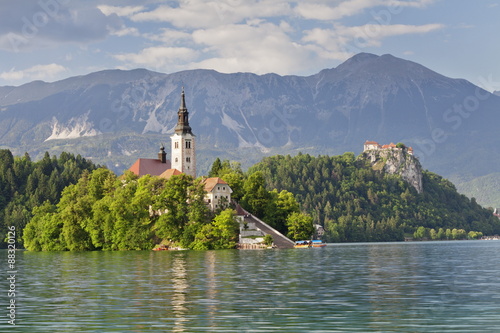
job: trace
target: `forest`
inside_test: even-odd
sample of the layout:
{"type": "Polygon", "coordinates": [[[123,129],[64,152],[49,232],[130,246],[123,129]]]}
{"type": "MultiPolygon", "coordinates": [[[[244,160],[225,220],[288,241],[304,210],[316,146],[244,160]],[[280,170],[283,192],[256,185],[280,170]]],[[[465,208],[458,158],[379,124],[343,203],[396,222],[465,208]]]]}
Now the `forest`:
{"type": "Polygon", "coordinates": [[[446,236],[446,230],[461,230],[473,236],[500,234],[500,220],[492,215],[492,211],[481,207],[476,201],[458,193],[452,183],[438,175],[428,171],[423,171],[423,180],[424,192],[420,194],[399,176],[373,170],[367,160],[349,153],[338,156],[321,156],[315,157],[300,153],[296,156],[268,156],[248,170],[249,175],[259,172],[263,175],[267,188],[279,191],[286,190],[293,194],[300,205],[300,209],[313,217],[314,222],[324,226],[326,242],[339,242],[401,241],[406,237],[412,237],[419,227],[424,227],[416,235],[418,239],[426,238],[433,229],[436,233],[442,228],[445,232],[441,239],[455,239],[446,236]]]}
{"type": "Polygon", "coordinates": [[[76,183],[85,170],[90,171],[99,167],[78,155],[62,152],[59,157],[50,156],[48,151],[40,161],[33,162],[27,153],[20,157],[14,157],[11,151],[6,149],[0,149],[0,248],[6,247],[4,241],[8,226],[15,226],[18,247],[22,248],[22,233],[24,228],[33,216],[33,210],[45,202],[56,204],[59,200],[63,190],[66,186],[76,183]]]}
{"type": "MultiPolygon", "coordinates": [[[[235,212],[230,202],[215,211],[210,210],[204,200],[205,194],[202,178],[194,179],[190,176],[183,174],[166,179],[148,175],[139,178],[129,171],[119,177],[106,168],[98,168],[91,171],[84,170],[77,182],[64,188],[59,201],[55,204],[47,201],[33,208],[32,217],[23,232],[24,248],[33,251],[67,251],[110,250],[148,250],[160,245],[176,248],[203,250],[235,248],[238,241],[239,225],[235,217],[235,212]]],[[[251,193],[256,185],[270,196],[267,204],[274,207],[275,219],[282,218],[289,231],[291,237],[310,237],[312,233],[312,219],[299,212],[298,205],[292,194],[285,191],[278,193],[266,191],[262,183],[255,182],[253,177],[246,178],[238,164],[230,165],[225,161],[218,170],[215,165],[211,172],[212,176],[223,175],[234,184],[236,198],[240,192],[242,202],[247,202],[250,208],[254,203],[251,193]]]]}
{"type": "MultiPolygon", "coordinates": [[[[212,213],[203,202],[204,190],[200,180],[184,175],[174,176],[168,180],[152,176],[137,177],[129,172],[119,176],[80,157],[64,152],[58,157],[47,154],[40,161],[32,162],[28,154],[15,158],[9,150],[0,150],[0,196],[1,240],[5,239],[7,227],[15,225],[18,247],[36,251],[73,250],[117,250],[150,249],[161,243],[191,249],[213,249],[234,248],[238,238],[239,227],[231,205],[212,213]]],[[[324,227],[325,233],[322,238],[329,242],[403,241],[406,237],[432,240],[475,238],[485,235],[500,234],[500,220],[471,199],[459,194],[451,182],[429,171],[423,171],[424,192],[420,194],[400,177],[374,170],[366,160],[351,153],[335,156],[312,156],[300,153],[296,156],[274,156],[265,158],[244,173],[239,163],[215,159],[208,176],[223,178],[233,190],[232,197],[248,210],[293,240],[310,239],[315,231],[313,223],[324,227]]]]}

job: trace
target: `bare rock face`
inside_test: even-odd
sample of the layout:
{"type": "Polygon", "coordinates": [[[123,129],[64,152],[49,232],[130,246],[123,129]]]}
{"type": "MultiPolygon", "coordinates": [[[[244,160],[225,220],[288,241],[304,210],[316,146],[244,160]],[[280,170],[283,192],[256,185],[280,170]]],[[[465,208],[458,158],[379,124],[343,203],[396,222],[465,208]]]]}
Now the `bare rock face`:
{"type": "Polygon", "coordinates": [[[386,149],[384,150],[372,150],[366,151],[361,155],[365,158],[370,161],[373,169],[383,171],[387,173],[400,175],[404,180],[415,188],[419,194],[423,192],[423,178],[421,165],[417,158],[409,154],[405,150],[399,149],[386,149]]]}

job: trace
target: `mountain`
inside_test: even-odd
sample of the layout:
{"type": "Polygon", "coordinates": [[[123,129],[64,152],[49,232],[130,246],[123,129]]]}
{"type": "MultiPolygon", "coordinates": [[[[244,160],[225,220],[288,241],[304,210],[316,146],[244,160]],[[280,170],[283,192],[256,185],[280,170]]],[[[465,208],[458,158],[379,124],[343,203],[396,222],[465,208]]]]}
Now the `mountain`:
{"type": "Polygon", "coordinates": [[[202,172],[208,169],[215,156],[242,161],[246,167],[268,155],[278,153],[340,154],[346,151],[361,153],[365,139],[382,143],[401,142],[413,147],[424,168],[459,182],[466,182],[495,172],[500,159],[500,139],[497,128],[500,118],[500,97],[485,91],[465,80],[448,78],[418,64],[388,55],[377,55],[361,53],[338,66],[307,77],[270,74],[258,75],[247,73],[222,74],[212,70],[194,70],[165,74],[139,69],[130,71],[108,70],[51,83],[36,81],[17,87],[0,87],[0,148],[8,148],[18,155],[29,152],[34,159],[41,158],[46,150],[56,154],[64,150],[90,158],[95,162],[105,164],[119,172],[128,168],[137,157],[155,157],[160,143],[169,144],[179,106],[181,87],[185,87],[187,107],[190,113],[190,123],[198,143],[198,169],[202,172]]]}

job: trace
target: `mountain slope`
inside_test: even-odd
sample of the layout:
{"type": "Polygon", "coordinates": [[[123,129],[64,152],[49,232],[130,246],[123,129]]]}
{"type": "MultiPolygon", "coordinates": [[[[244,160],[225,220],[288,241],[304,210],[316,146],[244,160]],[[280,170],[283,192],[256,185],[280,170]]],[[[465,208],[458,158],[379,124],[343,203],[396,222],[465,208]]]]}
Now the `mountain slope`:
{"type": "Polygon", "coordinates": [[[448,177],[473,179],[496,171],[495,165],[500,162],[500,138],[495,127],[500,120],[500,97],[485,91],[464,80],[447,78],[418,64],[388,55],[358,54],[339,66],[308,77],[280,76],[275,74],[257,75],[249,73],[222,74],[211,70],[194,70],[168,74],[156,73],[141,69],[129,71],[109,70],[50,83],[37,81],[18,87],[0,87],[0,145],[22,155],[27,150],[34,158],[41,157],[45,149],[57,154],[64,149],[91,158],[98,163],[104,163],[118,171],[125,169],[138,157],[154,157],[161,142],[167,143],[175,125],[181,87],[185,86],[187,107],[190,113],[190,122],[199,143],[198,170],[206,171],[215,156],[239,160],[247,167],[266,154],[306,152],[313,154],[338,154],[346,151],[361,152],[363,143],[367,139],[385,143],[401,141],[414,148],[424,167],[448,177]]]}

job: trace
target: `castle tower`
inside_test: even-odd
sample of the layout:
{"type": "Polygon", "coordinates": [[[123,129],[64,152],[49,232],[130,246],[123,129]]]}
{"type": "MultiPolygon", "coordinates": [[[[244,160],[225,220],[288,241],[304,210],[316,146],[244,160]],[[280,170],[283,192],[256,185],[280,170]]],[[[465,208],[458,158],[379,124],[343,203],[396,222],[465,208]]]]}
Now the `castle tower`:
{"type": "Polygon", "coordinates": [[[172,157],[172,168],[192,176],[196,179],[196,171],[195,136],[192,132],[190,125],[189,127],[188,111],[186,107],[184,89],[183,87],[181,95],[181,103],[178,112],[178,117],[177,124],[175,128],[175,133],[171,136],[172,148],[171,159],[172,157]]]}

